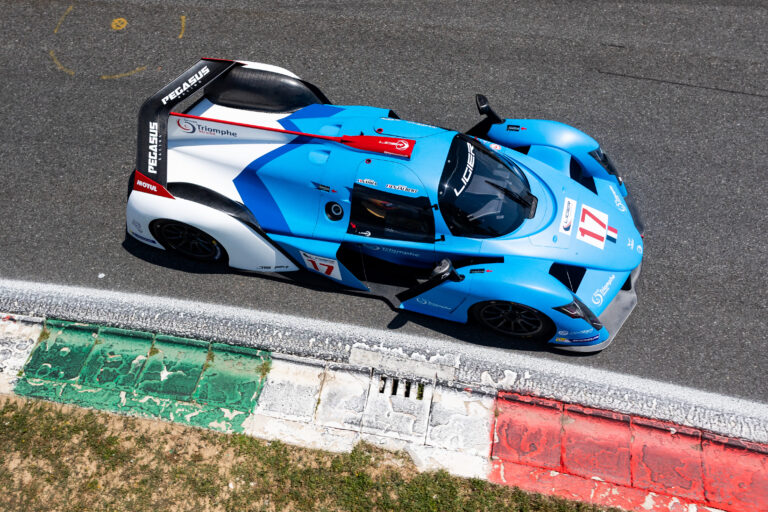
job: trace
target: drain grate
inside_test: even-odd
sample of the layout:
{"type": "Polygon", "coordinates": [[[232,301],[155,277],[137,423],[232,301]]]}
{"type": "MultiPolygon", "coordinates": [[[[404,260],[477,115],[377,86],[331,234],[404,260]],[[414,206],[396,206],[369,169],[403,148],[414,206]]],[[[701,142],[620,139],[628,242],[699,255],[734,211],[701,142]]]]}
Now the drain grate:
{"type": "MultiPolygon", "coordinates": [[[[391,379],[392,384],[389,390],[389,394],[393,396],[398,396],[398,391],[402,389],[402,393],[400,396],[407,398],[414,398],[417,400],[423,400],[424,396],[425,386],[424,382],[420,382],[396,378],[391,379]],[[411,397],[414,386],[416,389],[415,396],[411,397]]],[[[387,383],[388,377],[381,375],[379,381],[379,394],[385,394],[387,391],[387,383]]]]}

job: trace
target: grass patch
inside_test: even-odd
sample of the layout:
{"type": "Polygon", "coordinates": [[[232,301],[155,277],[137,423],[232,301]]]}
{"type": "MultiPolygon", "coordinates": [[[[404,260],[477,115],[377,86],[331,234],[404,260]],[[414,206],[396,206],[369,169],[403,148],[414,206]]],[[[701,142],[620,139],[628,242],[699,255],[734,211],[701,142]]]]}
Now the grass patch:
{"type": "Polygon", "coordinates": [[[41,343],[49,339],[51,332],[47,327],[42,329],[38,339],[38,343],[41,343]]]}
{"type": "Polygon", "coordinates": [[[272,363],[271,359],[265,359],[259,366],[259,373],[262,380],[266,378],[271,369],[272,363]]]}
{"type": "Polygon", "coordinates": [[[214,511],[389,511],[506,511],[579,512],[603,510],[592,506],[528,493],[478,480],[454,477],[445,472],[418,473],[407,455],[390,452],[360,443],[350,454],[335,454],[289,446],[279,442],[268,442],[242,435],[229,435],[167,423],[85,410],[63,405],[5,396],[0,398],[0,476],[4,490],[0,495],[0,511],[97,510],[142,512],[199,510],[214,511]]]}
{"type": "Polygon", "coordinates": [[[203,372],[207,370],[207,369],[211,367],[214,361],[215,357],[212,346],[211,344],[208,349],[208,353],[207,353],[205,362],[203,366],[203,372]]]}

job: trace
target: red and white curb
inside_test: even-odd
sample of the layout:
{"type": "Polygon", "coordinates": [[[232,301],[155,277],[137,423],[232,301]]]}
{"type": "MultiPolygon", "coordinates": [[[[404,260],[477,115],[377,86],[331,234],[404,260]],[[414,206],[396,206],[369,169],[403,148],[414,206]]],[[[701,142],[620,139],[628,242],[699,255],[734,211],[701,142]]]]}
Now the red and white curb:
{"type": "Polygon", "coordinates": [[[501,392],[496,401],[496,417],[493,434],[491,481],[517,486],[523,489],[602,505],[634,510],[663,511],[724,510],[733,511],[768,511],[768,446],[719,436],[696,429],[659,421],[540,398],[501,392]]]}
{"type": "MultiPolygon", "coordinates": [[[[480,478],[523,489],[602,505],[642,511],[768,511],[768,445],[716,434],[709,430],[550,398],[540,398],[525,392],[512,393],[500,390],[504,385],[484,377],[471,387],[457,378],[458,362],[452,365],[450,357],[417,358],[399,351],[360,343],[351,348],[347,362],[339,363],[272,352],[272,367],[256,408],[243,425],[248,435],[331,451],[349,451],[360,440],[409,453],[420,470],[444,469],[459,476],[480,478]]],[[[0,314],[0,392],[10,392],[40,332],[42,319],[0,314]]],[[[747,418],[759,437],[764,430],[760,412],[747,418]]],[[[528,371],[522,371],[523,382],[529,381],[528,371]]]]}

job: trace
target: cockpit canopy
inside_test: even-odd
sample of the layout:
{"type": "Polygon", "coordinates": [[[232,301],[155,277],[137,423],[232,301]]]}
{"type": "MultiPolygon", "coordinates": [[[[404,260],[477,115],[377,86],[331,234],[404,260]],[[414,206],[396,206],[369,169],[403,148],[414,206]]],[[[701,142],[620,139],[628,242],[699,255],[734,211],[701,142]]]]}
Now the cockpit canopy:
{"type": "Polygon", "coordinates": [[[514,162],[493,153],[473,138],[463,134],[457,134],[451,145],[440,181],[438,192],[438,203],[445,222],[453,235],[477,238],[489,238],[502,236],[512,232],[522,225],[524,219],[532,217],[535,211],[536,199],[531,193],[528,181],[522,171],[514,162]]]}

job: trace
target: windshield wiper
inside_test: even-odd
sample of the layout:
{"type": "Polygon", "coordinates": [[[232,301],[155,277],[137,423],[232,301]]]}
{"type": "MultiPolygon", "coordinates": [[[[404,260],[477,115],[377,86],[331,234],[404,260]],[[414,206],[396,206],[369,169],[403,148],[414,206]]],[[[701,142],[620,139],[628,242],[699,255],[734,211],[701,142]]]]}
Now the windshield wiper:
{"type": "Polygon", "coordinates": [[[508,189],[486,179],[485,182],[503,193],[508,198],[529,209],[527,218],[533,218],[535,211],[537,200],[535,196],[529,194],[530,199],[525,198],[518,194],[508,189]]]}
{"type": "Polygon", "coordinates": [[[532,207],[532,203],[518,194],[499,185],[486,179],[485,182],[500,191],[503,192],[506,197],[513,200],[518,203],[528,208],[532,207]]]}

